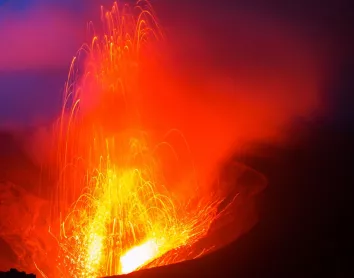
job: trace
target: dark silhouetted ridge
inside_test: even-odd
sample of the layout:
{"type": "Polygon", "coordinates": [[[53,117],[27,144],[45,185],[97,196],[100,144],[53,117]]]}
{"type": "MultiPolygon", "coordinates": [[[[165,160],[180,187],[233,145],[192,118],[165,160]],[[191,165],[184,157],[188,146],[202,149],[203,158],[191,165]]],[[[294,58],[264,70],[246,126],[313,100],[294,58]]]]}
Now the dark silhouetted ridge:
{"type": "Polygon", "coordinates": [[[10,269],[10,271],[6,272],[0,272],[0,277],[3,278],[35,278],[36,276],[37,275],[31,274],[27,274],[24,272],[19,272],[18,270],[14,269],[10,269]]]}

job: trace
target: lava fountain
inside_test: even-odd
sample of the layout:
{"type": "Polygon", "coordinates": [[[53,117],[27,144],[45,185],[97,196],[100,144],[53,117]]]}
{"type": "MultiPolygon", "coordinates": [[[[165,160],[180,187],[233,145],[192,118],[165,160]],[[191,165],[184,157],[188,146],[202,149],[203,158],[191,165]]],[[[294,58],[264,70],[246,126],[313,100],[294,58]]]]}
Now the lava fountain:
{"type": "MultiPolygon", "coordinates": [[[[197,189],[195,196],[188,196],[188,201],[178,199],[169,186],[169,175],[161,165],[160,149],[170,149],[171,157],[178,160],[174,146],[167,141],[153,145],[143,127],[143,121],[139,116],[140,103],[139,76],[140,65],[144,59],[140,56],[145,52],[149,52],[149,41],[161,39],[161,33],[154,15],[148,2],[138,1],[137,6],[131,7],[115,3],[111,11],[102,11],[103,35],[97,35],[91,23],[89,28],[94,34],[91,44],[84,45],[73,60],[66,87],[63,109],[58,124],[57,160],[58,172],[58,183],[52,202],[52,222],[50,231],[59,243],[59,253],[57,263],[58,277],[94,277],[129,273],[138,269],[159,266],[173,263],[200,255],[193,253],[192,245],[206,235],[212,223],[220,213],[218,206],[223,199],[215,193],[200,195],[197,189]]],[[[181,184],[197,188],[197,184],[181,184]]]]}
{"type": "MultiPolygon", "coordinates": [[[[0,237],[11,246],[17,258],[16,267],[29,272],[35,272],[43,277],[98,277],[131,273],[138,270],[167,265],[199,257],[234,240],[252,226],[256,220],[252,197],[265,185],[264,177],[243,165],[233,163],[221,169],[210,169],[218,173],[209,184],[209,167],[203,171],[200,162],[215,165],[214,161],[207,161],[202,154],[195,155],[187,140],[198,140],[199,136],[184,138],[183,130],[171,129],[162,137],[160,127],[170,123],[169,117],[159,118],[155,110],[161,105],[160,94],[153,89],[163,81],[148,77],[160,75],[147,72],[156,70],[155,47],[164,37],[149,2],[139,0],[134,7],[115,2],[110,11],[101,8],[102,28],[95,29],[93,24],[89,23],[89,31],[92,36],[90,43],[84,44],[72,61],[64,93],[62,110],[54,129],[53,159],[47,162],[51,177],[56,183],[48,203],[48,196],[35,195],[14,184],[1,185],[0,198],[0,237]],[[232,225],[232,230],[224,227],[232,225]],[[218,178],[224,175],[225,179],[218,178]]],[[[162,103],[170,108],[173,96],[162,103]]],[[[47,184],[39,191],[48,193],[47,184]]],[[[189,127],[193,128],[195,121],[189,127]]]]}

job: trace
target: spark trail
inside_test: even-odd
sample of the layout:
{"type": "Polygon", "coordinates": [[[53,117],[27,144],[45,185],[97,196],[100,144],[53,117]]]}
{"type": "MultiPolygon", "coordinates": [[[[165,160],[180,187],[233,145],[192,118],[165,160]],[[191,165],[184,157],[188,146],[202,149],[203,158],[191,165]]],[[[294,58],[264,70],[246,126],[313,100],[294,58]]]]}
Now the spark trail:
{"type": "MultiPolygon", "coordinates": [[[[150,41],[161,39],[161,32],[149,3],[144,1],[138,1],[136,6],[132,7],[115,3],[110,11],[101,10],[103,26],[101,35],[94,33],[91,44],[84,45],[72,62],[65,93],[63,109],[58,125],[57,160],[59,172],[59,181],[52,203],[52,219],[60,218],[59,225],[53,220],[52,227],[59,226],[55,236],[59,245],[59,256],[57,267],[59,277],[94,277],[128,273],[142,268],[160,266],[191,258],[193,244],[205,236],[218,213],[218,205],[221,200],[216,196],[192,196],[186,201],[178,200],[170,190],[159,159],[144,130],[139,117],[140,101],[140,93],[138,83],[141,58],[150,41]]],[[[195,183],[182,185],[195,187],[195,183]]]]}

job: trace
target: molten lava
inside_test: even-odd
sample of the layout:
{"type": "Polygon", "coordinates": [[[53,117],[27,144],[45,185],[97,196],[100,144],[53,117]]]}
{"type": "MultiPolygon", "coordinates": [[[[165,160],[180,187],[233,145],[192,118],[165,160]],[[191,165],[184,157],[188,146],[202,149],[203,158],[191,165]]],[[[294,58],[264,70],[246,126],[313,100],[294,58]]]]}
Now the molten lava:
{"type": "Polygon", "coordinates": [[[121,272],[124,274],[132,272],[140,266],[143,265],[157,257],[159,245],[158,244],[155,240],[152,239],[145,242],[138,246],[136,246],[131,249],[123,255],[121,256],[120,261],[122,268],[121,272]]]}
{"type": "MultiPolygon", "coordinates": [[[[222,200],[215,194],[201,196],[198,192],[182,201],[174,195],[169,184],[170,176],[165,171],[158,153],[159,146],[168,145],[168,142],[152,147],[139,114],[141,94],[139,87],[140,64],[144,62],[141,57],[149,47],[149,42],[161,38],[161,33],[148,3],[138,0],[138,5],[132,8],[115,3],[111,11],[107,12],[102,11],[103,35],[94,34],[91,44],[83,46],[73,61],[66,88],[63,108],[58,127],[57,161],[59,182],[52,203],[52,219],[51,232],[56,239],[60,247],[57,265],[58,277],[94,277],[128,273],[146,267],[155,267],[193,258],[201,254],[194,254],[191,246],[206,235],[212,223],[218,214],[218,205],[222,200]],[[61,223],[56,225],[58,217],[61,223]]],[[[196,184],[186,180],[180,186],[197,188],[196,184]]]]}

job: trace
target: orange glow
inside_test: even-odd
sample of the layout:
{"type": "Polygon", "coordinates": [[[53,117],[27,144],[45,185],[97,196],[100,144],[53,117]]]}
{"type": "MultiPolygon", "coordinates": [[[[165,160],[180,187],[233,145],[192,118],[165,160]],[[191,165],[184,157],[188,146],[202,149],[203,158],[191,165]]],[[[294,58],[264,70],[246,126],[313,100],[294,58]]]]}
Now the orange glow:
{"type": "Polygon", "coordinates": [[[159,246],[157,242],[155,240],[151,239],[138,246],[136,246],[129,250],[124,254],[121,256],[120,261],[122,269],[120,273],[125,274],[132,272],[140,266],[154,259],[158,255],[159,251],[159,246]]]}
{"type": "MultiPolygon", "coordinates": [[[[72,63],[66,88],[63,110],[58,125],[59,134],[57,155],[59,183],[52,203],[54,219],[60,218],[60,227],[56,233],[52,232],[60,245],[57,266],[59,277],[94,277],[128,273],[139,269],[164,265],[196,257],[191,250],[193,244],[205,236],[218,213],[217,209],[221,199],[211,194],[203,197],[198,193],[182,200],[175,196],[169,185],[169,176],[164,170],[158,151],[161,146],[166,145],[173,149],[167,142],[151,146],[149,135],[144,130],[139,114],[140,105],[139,74],[142,50],[148,48],[148,41],[162,38],[158,26],[148,3],[144,1],[138,1],[138,5],[133,9],[126,6],[120,7],[116,2],[110,12],[102,12],[104,36],[94,34],[91,45],[84,45],[82,49],[72,63]],[[86,59],[82,70],[80,66],[82,55],[86,59]]],[[[198,188],[194,182],[187,180],[179,186],[198,188]]]]}

